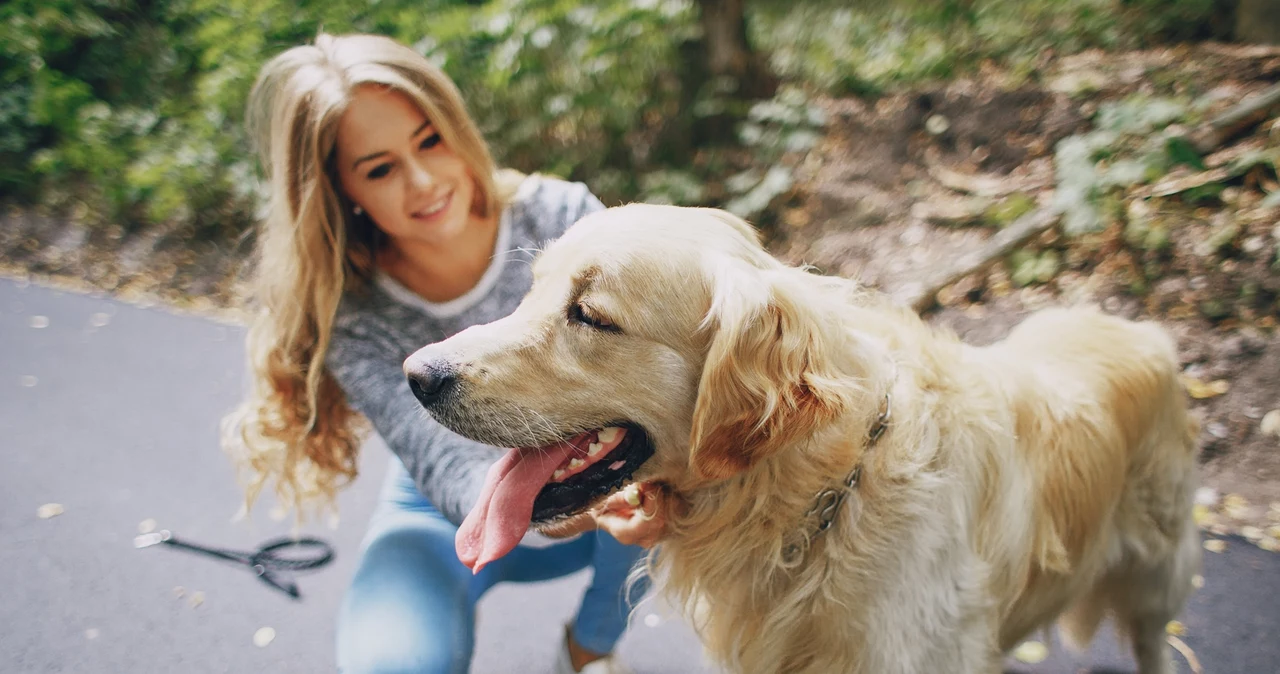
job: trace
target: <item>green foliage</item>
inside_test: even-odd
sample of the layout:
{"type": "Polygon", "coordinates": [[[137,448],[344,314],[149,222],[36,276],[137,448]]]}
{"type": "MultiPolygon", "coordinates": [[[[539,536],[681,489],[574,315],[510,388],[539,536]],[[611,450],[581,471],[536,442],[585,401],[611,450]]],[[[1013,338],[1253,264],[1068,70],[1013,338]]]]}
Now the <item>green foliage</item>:
{"type": "Polygon", "coordinates": [[[1132,48],[1162,41],[1210,37],[1223,14],[1223,0],[897,0],[885,3],[814,0],[798,3],[758,2],[752,38],[772,56],[772,65],[780,76],[838,94],[870,95],[892,86],[942,79],[974,69],[986,61],[994,61],[1024,76],[1033,72],[1047,50],[1068,54],[1088,48],[1132,48]]]}
{"type": "Polygon", "coordinates": [[[777,197],[788,192],[793,185],[792,170],[780,160],[788,153],[804,152],[816,145],[826,124],[825,114],[818,108],[810,104],[803,92],[794,88],[783,88],[773,99],[756,103],[750,110],[747,121],[740,128],[740,140],[744,146],[752,150],[758,164],[767,168],[753,168],[730,177],[725,184],[731,198],[724,205],[725,209],[747,219],[754,219],[765,211],[777,197]]]}
{"type": "MultiPolygon", "coordinates": [[[[823,0],[748,3],[752,40],[772,56],[772,65],[789,86],[776,99],[754,107],[737,137],[753,167],[704,151],[695,162],[664,151],[664,134],[679,114],[711,119],[727,110],[715,85],[691,97],[681,89],[691,66],[685,48],[699,34],[693,0],[488,0],[346,0],[279,2],[273,0],[10,0],[0,4],[0,195],[88,212],[98,221],[133,227],[159,222],[187,225],[210,235],[233,233],[247,225],[258,203],[256,170],[243,129],[243,106],[260,64],[290,46],[310,41],[318,31],[383,33],[403,41],[438,63],[457,81],[501,164],[587,181],[609,203],[640,198],[693,205],[721,198],[742,214],[759,214],[792,186],[784,155],[811,147],[822,126],[805,101],[813,89],[869,93],[900,84],[945,77],[990,58],[1030,70],[1046,46],[1063,51],[1135,43],[1154,35],[1176,36],[1181,22],[1200,21],[1212,0],[1069,0],[900,0],[885,7],[823,0]]],[[[1184,148],[1170,145],[1163,155],[1190,164],[1184,148]]]]}
{"type": "MultiPolygon", "coordinates": [[[[252,0],[181,0],[169,4],[126,0],[14,0],[0,8],[0,193],[61,205],[80,200],[102,219],[132,225],[168,221],[235,229],[244,227],[256,204],[255,169],[243,128],[243,107],[259,66],[282,49],[311,40],[321,28],[330,33],[377,32],[397,38],[440,64],[458,84],[502,164],[598,182],[603,198],[634,197],[644,177],[645,149],[663,120],[676,112],[678,89],[672,74],[678,42],[693,36],[692,4],[688,0],[606,1],[585,5],[564,0],[497,0],[481,5],[455,0],[402,0],[281,3],[252,0]]],[[[701,198],[685,188],[682,199],[701,198]]]]}
{"type": "Polygon", "coordinates": [[[1096,116],[1094,130],[1063,139],[1056,147],[1055,162],[1057,181],[1054,204],[1063,214],[1063,230],[1071,236],[1100,230],[1113,219],[1122,219],[1124,214],[1106,207],[1108,200],[1132,186],[1156,181],[1181,163],[1199,171],[1204,168],[1203,160],[1174,123],[1191,121],[1193,114],[1187,105],[1176,100],[1135,95],[1119,101],[1103,103],[1096,116]]]}

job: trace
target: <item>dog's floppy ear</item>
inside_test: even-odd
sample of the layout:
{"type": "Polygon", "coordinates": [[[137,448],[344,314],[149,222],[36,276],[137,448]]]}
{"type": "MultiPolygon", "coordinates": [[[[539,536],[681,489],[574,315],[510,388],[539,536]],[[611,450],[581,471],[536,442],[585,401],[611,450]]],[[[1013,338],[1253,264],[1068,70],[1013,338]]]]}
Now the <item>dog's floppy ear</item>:
{"type": "Polygon", "coordinates": [[[824,316],[805,296],[802,271],[793,269],[759,269],[726,262],[715,275],[715,291],[707,322],[714,331],[701,377],[692,426],[690,465],[701,478],[722,479],[735,475],[794,440],[808,435],[845,409],[847,394],[830,359],[824,316]]]}

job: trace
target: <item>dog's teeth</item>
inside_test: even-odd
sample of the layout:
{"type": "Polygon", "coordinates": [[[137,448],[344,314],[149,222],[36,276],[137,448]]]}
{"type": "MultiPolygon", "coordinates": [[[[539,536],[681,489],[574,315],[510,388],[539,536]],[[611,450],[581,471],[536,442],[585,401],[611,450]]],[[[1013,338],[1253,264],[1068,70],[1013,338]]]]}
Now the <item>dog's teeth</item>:
{"type": "Polygon", "coordinates": [[[598,433],[598,438],[601,443],[609,443],[614,441],[622,430],[620,427],[607,427],[602,429],[598,433]]]}
{"type": "Polygon", "coordinates": [[[574,470],[583,466],[586,463],[580,459],[575,458],[570,460],[568,467],[570,470],[574,470]]]}
{"type": "Polygon", "coordinates": [[[625,464],[625,460],[618,460],[609,466],[610,470],[616,471],[621,469],[625,464]]]}
{"type": "Polygon", "coordinates": [[[553,474],[553,480],[560,480],[564,475],[566,471],[562,469],[556,469],[553,474]]]}
{"type": "Polygon", "coordinates": [[[638,483],[630,483],[624,490],[624,497],[627,503],[632,506],[637,506],[641,504],[641,497],[638,483]]]}
{"type": "Polygon", "coordinates": [[[588,452],[589,456],[595,456],[603,449],[603,445],[600,443],[591,443],[588,448],[588,452]]]}

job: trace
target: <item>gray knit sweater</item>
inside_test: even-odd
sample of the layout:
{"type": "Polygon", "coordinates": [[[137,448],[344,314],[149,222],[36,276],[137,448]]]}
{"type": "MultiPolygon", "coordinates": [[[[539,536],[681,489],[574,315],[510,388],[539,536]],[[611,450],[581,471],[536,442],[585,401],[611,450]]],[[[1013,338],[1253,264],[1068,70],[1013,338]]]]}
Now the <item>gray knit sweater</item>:
{"type": "Polygon", "coordinates": [[[451,522],[459,524],[477,500],[487,468],[500,456],[500,450],[460,437],[432,420],[411,394],[401,363],[418,348],[444,339],[471,326],[491,322],[511,313],[531,287],[531,262],[536,251],[558,237],[578,218],[604,207],[584,185],[534,175],[524,181],[510,205],[503,211],[492,263],[475,288],[460,298],[444,303],[430,303],[386,275],[380,273],[371,288],[343,296],[325,363],[345,393],[349,404],[371,421],[375,430],[401,460],[425,497],[451,522]]]}

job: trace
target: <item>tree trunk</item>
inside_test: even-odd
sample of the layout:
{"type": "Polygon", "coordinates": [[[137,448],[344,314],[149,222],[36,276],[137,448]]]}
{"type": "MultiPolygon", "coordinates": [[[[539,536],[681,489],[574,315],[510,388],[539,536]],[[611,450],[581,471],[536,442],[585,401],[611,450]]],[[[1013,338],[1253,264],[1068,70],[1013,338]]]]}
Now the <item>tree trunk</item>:
{"type": "Polygon", "coordinates": [[[729,77],[738,84],[735,97],[743,99],[767,98],[774,94],[777,84],[764,61],[749,45],[745,12],[745,0],[699,0],[700,22],[703,32],[704,52],[707,73],[713,78],[729,77]]]}
{"type": "Polygon", "coordinates": [[[1238,41],[1255,43],[1280,44],[1280,0],[1240,0],[1237,8],[1235,37],[1238,41]]]}

